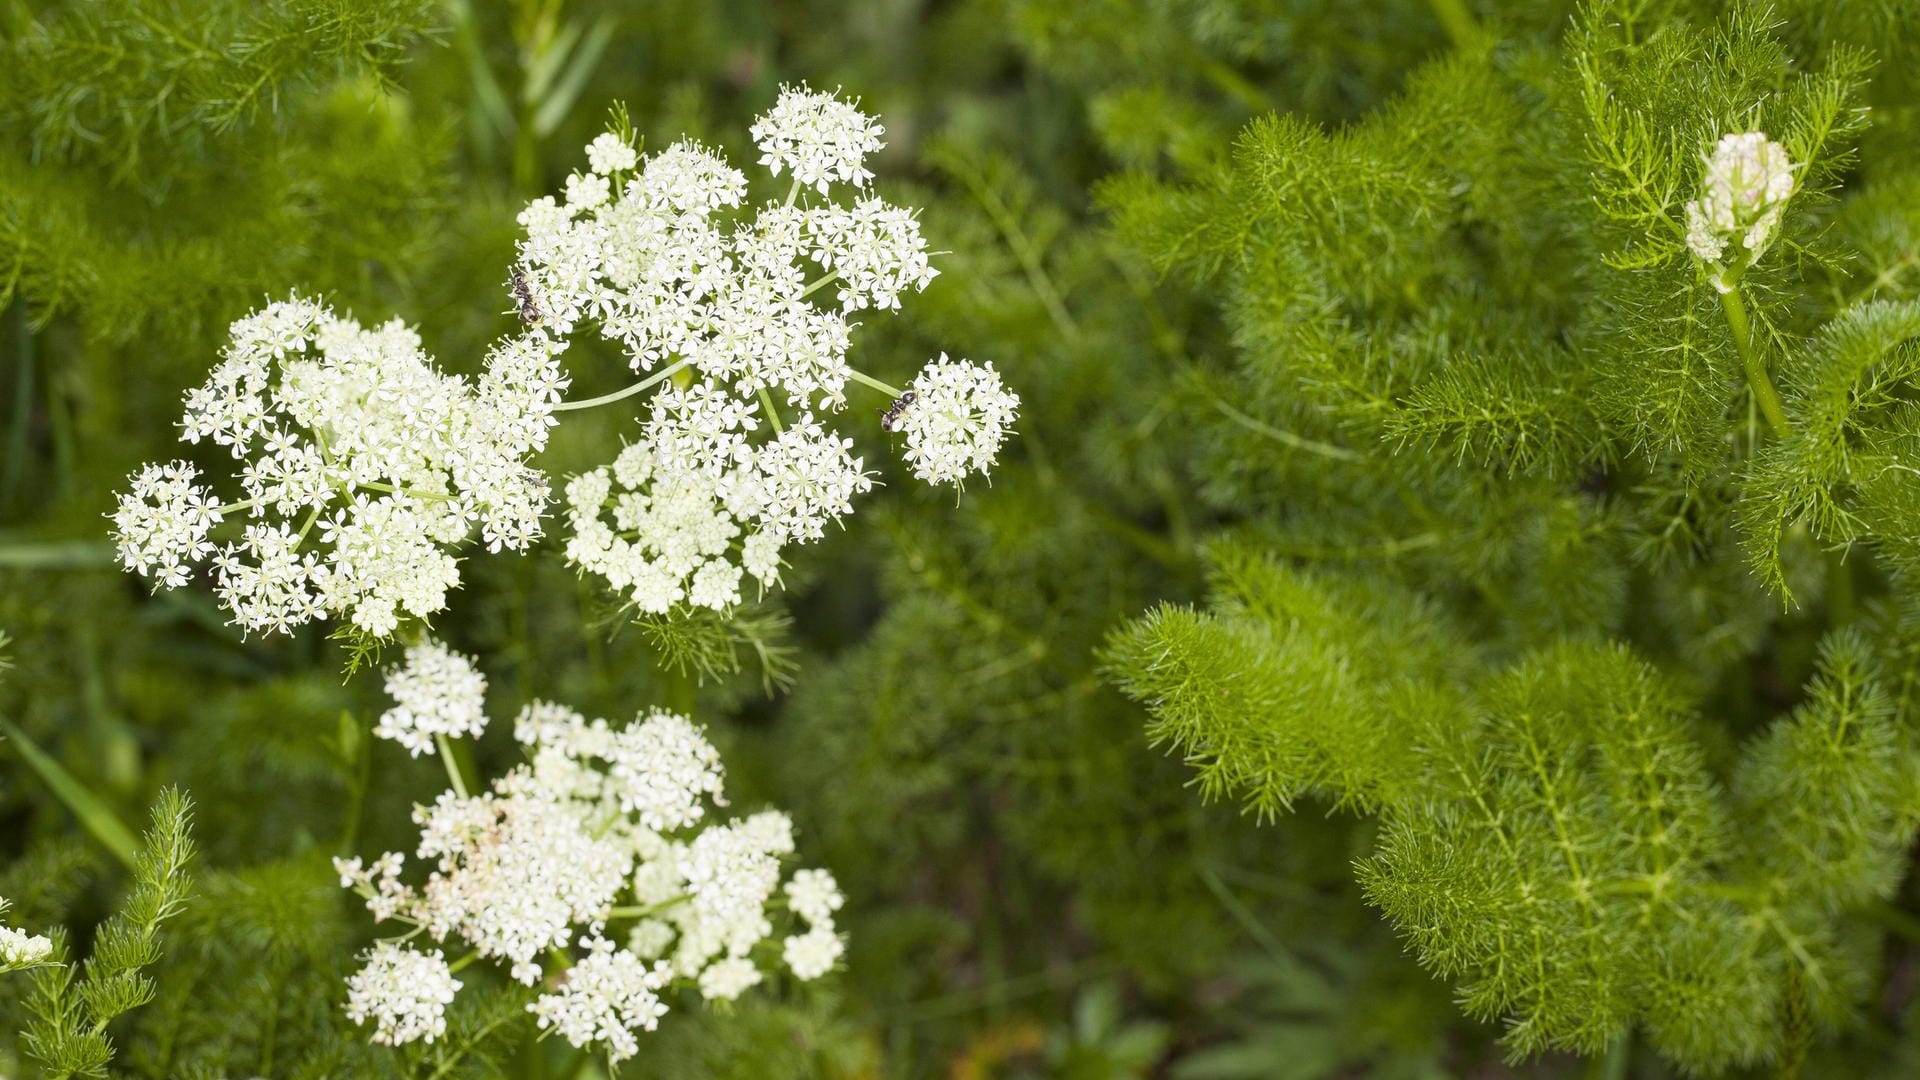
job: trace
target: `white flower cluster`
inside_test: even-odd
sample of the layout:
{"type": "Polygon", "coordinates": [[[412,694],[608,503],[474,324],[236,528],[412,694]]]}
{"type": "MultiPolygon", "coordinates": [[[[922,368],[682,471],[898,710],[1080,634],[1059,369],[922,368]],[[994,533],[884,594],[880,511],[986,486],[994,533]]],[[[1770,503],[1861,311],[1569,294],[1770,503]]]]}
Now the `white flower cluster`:
{"type": "MultiPolygon", "coordinates": [[[[52,941],[44,935],[32,935],[16,928],[0,925],[0,972],[18,971],[45,963],[52,953],[52,941]]],[[[0,912],[4,912],[8,906],[6,900],[0,899],[0,912]]]]}
{"type": "Polygon", "coordinates": [[[559,992],[540,996],[532,1007],[540,1029],[555,1031],[578,1048],[601,1043],[614,1063],[626,1060],[638,1053],[637,1031],[653,1031],[668,1009],[657,993],[672,980],[664,964],[650,965],[630,950],[618,949],[603,937],[591,936],[580,941],[588,953],[568,970],[559,992]]]}
{"type": "Polygon", "coordinates": [[[430,639],[407,648],[404,665],[386,673],[385,688],[396,703],[379,718],[372,734],[398,742],[416,756],[434,751],[436,737],[478,736],[485,730],[484,696],[487,682],[471,660],[430,639]]]}
{"type": "MultiPolygon", "coordinates": [[[[568,559],[648,613],[733,607],[749,577],[760,590],[777,584],[785,546],[819,540],[874,483],[851,441],[824,422],[845,407],[849,381],[892,396],[881,427],[905,433],[907,462],[922,480],[954,484],[993,465],[1019,403],[992,369],[939,358],[904,393],[849,367],[854,312],[893,309],[936,277],[915,212],[873,195],[867,157],[881,148],[884,129],[848,100],[789,87],[751,129],[768,173],[791,177],[786,199],[749,207],[747,177],[713,150],[686,140],[644,157],[618,132],[601,133],[584,151],[588,170],[568,177],[563,198],[543,197],[526,206],[509,288],[526,330],[495,347],[475,382],[439,373],[413,331],[397,320],[371,330],[304,298],[274,303],[232,325],[232,342],[205,384],[186,395],[184,439],[226,447],[239,462],[240,498],[223,504],[184,460],[137,471],[113,516],[123,565],[169,588],[185,586],[204,562],[236,624],[269,633],[334,616],[377,638],[442,609],[459,576],[455,551],[477,532],[491,550],[526,548],[540,533],[547,481],[531,464],[561,409],[606,404],[655,387],[637,442],[567,485],[568,559]],[[563,403],[560,357],[578,331],[616,342],[643,380],[603,398],[563,403]]],[[[420,754],[433,736],[403,705],[386,732],[420,754]]]]}
{"type": "Polygon", "coordinates": [[[343,616],[368,635],[389,636],[406,616],[423,617],[441,609],[459,574],[451,548],[466,541],[476,526],[491,549],[523,548],[539,535],[547,483],[525,460],[544,445],[564,381],[557,363],[559,346],[538,330],[497,346],[477,384],[438,372],[423,351],[417,334],[397,320],[369,330],[313,301],[296,298],[270,305],[232,324],[232,342],[206,382],[186,395],[183,437],[226,447],[238,462],[242,499],[220,506],[186,463],[148,466],[136,473],[114,516],[122,563],[170,588],[187,583],[190,566],[209,556],[220,595],[237,623],[250,630],[279,632],[324,615],[343,616]],[[216,548],[209,536],[215,525],[245,512],[238,538],[216,548]]]}
{"type": "Polygon", "coordinates": [[[146,465],[130,478],[130,492],[119,497],[119,508],[113,516],[123,567],[155,579],[166,588],[178,588],[189,582],[191,565],[215,550],[207,535],[221,519],[220,509],[209,491],[196,485],[197,471],[184,461],[146,465]]]}
{"type": "Polygon", "coordinates": [[[922,371],[902,399],[892,426],[905,435],[905,456],[917,477],[926,482],[960,484],[970,472],[988,473],[1017,413],[1019,398],[1006,388],[990,362],[983,366],[948,359],[944,353],[922,371]]]}
{"type": "Polygon", "coordinates": [[[723,610],[740,601],[743,572],[765,587],[778,581],[781,549],[788,543],[819,539],[827,523],[851,512],[853,497],[870,489],[872,482],[850,450],[851,442],[828,431],[809,413],[802,414],[771,439],[755,444],[747,437],[759,427],[755,403],[742,403],[707,383],[684,390],[668,389],[655,397],[643,441],[628,445],[611,465],[581,475],[568,484],[569,560],[602,577],[643,612],[663,613],[680,604],[723,610]]]}
{"type": "Polygon", "coordinates": [[[821,869],[804,869],[796,872],[786,886],[789,909],[810,924],[806,933],[789,936],[784,945],[783,958],[798,979],[811,979],[831,969],[843,953],[844,946],[835,929],[834,914],[843,904],[843,897],[831,872],[821,869]]]}
{"type": "MultiPolygon", "coordinates": [[[[605,580],[642,612],[663,613],[683,605],[723,610],[740,601],[746,576],[765,589],[777,581],[784,546],[816,540],[873,484],[861,461],[821,417],[843,409],[849,380],[872,382],[849,367],[850,314],[866,308],[893,310],[935,278],[915,213],[870,194],[867,156],[881,148],[883,128],[851,103],[803,88],[788,88],[750,130],[770,174],[792,176],[787,199],[748,209],[748,178],[713,150],[688,141],[643,158],[610,132],[587,147],[588,172],[570,176],[564,199],[542,198],[526,207],[514,283],[542,325],[565,337],[586,325],[621,346],[635,372],[659,371],[639,385],[665,383],[648,408],[641,438],[606,466],[577,477],[567,488],[570,561],[605,580]],[[833,201],[837,186],[855,189],[848,201],[833,201]]],[[[923,425],[918,437],[951,476],[991,464],[1017,399],[1005,394],[1003,417],[982,407],[923,425]],[[932,449],[939,440],[968,443],[966,452],[932,449]]]]}
{"type": "Polygon", "coordinates": [[[1758,257],[1770,242],[1779,225],[1786,204],[1797,188],[1795,167],[1784,147],[1758,131],[1723,136],[1706,160],[1706,169],[1699,197],[1686,204],[1687,245],[1701,260],[1720,263],[1730,243],[1736,240],[1746,250],[1748,262],[1758,257]]]}
{"type": "Polygon", "coordinates": [[[441,952],[422,952],[383,941],[370,950],[363,968],[348,978],[347,1016],[356,1023],[374,1022],[373,1042],[385,1045],[399,1045],[419,1040],[431,1043],[446,1032],[445,1010],[462,984],[453,975],[441,952]]]}
{"type": "Polygon", "coordinates": [[[752,124],[750,133],[763,153],[760,162],[776,177],[788,169],[798,183],[827,195],[830,185],[836,182],[865,187],[873,177],[864,165],[867,156],[883,148],[884,127],[858,111],[856,103],[843,102],[834,94],[814,93],[803,87],[785,89],[771,111],[752,124]]]}
{"type": "MultiPolygon", "coordinates": [[[[622,729],[559,705],[537,701],[523,709],[514,726],[529,759],[476,796],[449,791],[414,812],[422,831],[417,856],[432,866],[423,885],[406,884],[404,856],[389,852],[368,865],[356,858],[335,860],[343,885],[359,893],[376,919],[408,923],[437,942],[458,937],[477,957],[504,962],[512,978],[528,986],[553,985],[529,1006],[541,1025],[580,1046],[603,1045],[616,1062],[637,1052],[636,1032],[652,1030],[666,1010],[659,991],[681,980],[712,1000],[729,1000],[762,980],[783,874],[782,859],[794,853],[793,826],[784,814],[769,811],[728,822],[712,821],[709,810],[725,805],[720,756],[698,727],[683,716],[655,710],[622,729]],[[549,954],[576,945],[585,951],[564,973],[547,969],[549,954]],[[625,946],[617,945],[611,926],[632,919],[625,946]]],[[[396,949],[401,958],[379,951],[349,986],[353,1019],[373,1018],[379,1042],[426,1036],[450,999],[445,964],[427,973],[416,953],[396,949]],[[400,985],[394,972],[425,971],[419,987],[400,985]]],[[[831,874],[801,869],[786,883],[787,908],[808,927],[786,939],[780,952],[796,978],[815,979],[832,968],[843,951],[832,920],[842,898],[831,874]]]]}

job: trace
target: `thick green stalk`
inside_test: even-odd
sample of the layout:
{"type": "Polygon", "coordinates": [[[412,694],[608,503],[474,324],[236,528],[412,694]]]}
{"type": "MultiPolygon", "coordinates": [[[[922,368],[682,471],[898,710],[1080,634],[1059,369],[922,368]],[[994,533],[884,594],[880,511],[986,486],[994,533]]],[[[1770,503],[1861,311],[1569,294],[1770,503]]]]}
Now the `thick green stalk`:
{"type": "Polygon", "coordinates": [[[1736,287],[1730,284],[1720,292],[1724,314],[1745,368],[1746,377],[1761,413],[1776,436],[1783,437],[1792,432],[1779,396],[1767,371],[1765,361],[1753,344],[1750,321],[1736,287]]]}

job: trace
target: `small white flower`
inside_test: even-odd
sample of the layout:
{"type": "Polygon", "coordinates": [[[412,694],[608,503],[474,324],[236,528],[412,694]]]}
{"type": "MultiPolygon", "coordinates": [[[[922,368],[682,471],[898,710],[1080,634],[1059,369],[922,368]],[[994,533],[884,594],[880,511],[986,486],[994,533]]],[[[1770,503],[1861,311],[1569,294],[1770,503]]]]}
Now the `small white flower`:
{"type": "Polygon", "coordinates": [[[21,930],[0,925],[0,968],[15,970],[40,964],[46,961],[52,952],[52,941],[44,935],[31,935],[21,930]]]}
{"type": "Polygon", "coordinates": [[[744,992],[762,981],[762,973],[749,959],[738,957],[729,957],[710,964],[699,976],[698,983],[702,995],[709,1000],[730,1001],[737,999],[744,992]]]}
{"type": "Polygon", "coordinates": [[[445,1010],[463,983],[454,978],[441,952],[424,953],[383,942],[371,949],[363,969],[348,978],[347,1016],[356,1023],[374,1022],[373,1042],[395,1046],[421,1040],[431,1043],[446,1033],[445,1010]]]}
{"type": "Polygon", "coordinates": [[[207,539],[211,529],[222,520],[222,512],[207,490],[196,485],[197,471],[183,460],[165,464],[147,464],[130,479],[130,492],[119,496],[119,509],[113,516],[121,563],[127,569],[156,579],[157,584],[170,588],[182,587],[190,580],[190,566],[216,549],[207,539]]]}
{"type": "Polygon", "coordinates": [[[831,970],[844,952],[844,945],[829,923],[812,926],[806,933],[788,937],[783,944],[783,959],[796,978],[806,982],[816,979],[831,970]]]}
{"type": "Polygon", "coordinates": [[[633,169],[638,160],[635,149],[613,132],[604,132],[596,137],[587,147],[586,152],[590,167],[594,173],[607,176],[633,169]]]}
{"type": "Polygon", "coordinates": [[[629,932],[628,948],[636,954],[648,960],[658,959],[665,955],[677,935],[671,924],[658,919],[640,919],[629,932]]]}
{"type": "Polygon", "coordinates": [[[580,1049],[603,1043],[612,1062],[616,1064],[634,1056],[638,1050],[637,1031],[653,1031],[668,1009],[657,993],[672,977],[664,965],[650,965],[632,952],[616,949],[611,942],[597,936],[581,940],[588,954],[568,970],[558,993],[544,994],[528,1007],[542,1030],[553,1030],[580,1049]]]}
{"type": "Polygon", "coordinates": [[[1723,136],[1707,159],[1700,195],[1686,205],[1688,248],[1703,261],[1720,262],[1731,242],[1738,242],[1747,252],[1748,262],[1758,258],[1776,232],[1785,206],[1797,188],[1796,169],[1785,148],[1758,131],[1723,136]]]}
{"type": "Polygon", "coordinates": [[[835,94],[816,93],[804,87],[784,87],[772,110],[754,123],[749,131],[763,153],[760,161],[775,177],[789,169],[798,183],[826,194],[831,183],[842,182],[864,188],[873,175],[865,166],[865,158],[883,147],[884,127],[835,94]]]}
{"type": "Polygon", "coordinates": [[[483,706],[487,682],[471,660],[429,639],[407,649],[403,666],[388,671],[384,686],[396,704],[381,716],[372,733],[398,742],[416,756],[434,751],[436,736],[477,737],[484,731],[487,721],[483,706]]]}
{"type": "MultiPolygon", "coordinates": [[[[42,935],[31,935],[22,930],[0,924],[0,971],[16,971],[37,966],[46,962],[51,955],[53,946],[51,939],[42,935]]],[[[4,913],[9,906],[6,900],[0,898],[0,913],[4,913]]]]}
{"type": "Polygon", "coordinates": [[[576,210],[588,210],[599,207],[608,201],[610,189],[607,177],[596,172],[584,173],[573,173],[566,182],[566,201],[568,208],[576,210]]]}
{"type": "Polygon", "coordinates": [[[790,909],[811,924],[831,923],[835,912],[844,904],[844,898],[832,874],[825,869],[802,869],[795,872],[785,888],[790,909]]]}
{"type": "Polygon", "coordinates": [[[991,363],[976,366],[964,360],[950,361],[944,353],[924,368],[898,403],[892,429],[905,433],[905,456],[917,478],[927,482],[960,484],[969,473],[988,473],[1017,413],[1020,399],[1005,387],[991,363]]]}

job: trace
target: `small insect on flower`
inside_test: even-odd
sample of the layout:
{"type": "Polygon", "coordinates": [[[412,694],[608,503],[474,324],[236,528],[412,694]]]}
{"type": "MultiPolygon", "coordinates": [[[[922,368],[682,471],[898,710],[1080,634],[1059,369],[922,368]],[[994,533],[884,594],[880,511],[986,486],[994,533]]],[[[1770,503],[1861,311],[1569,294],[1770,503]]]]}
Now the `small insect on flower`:
{"type": "Polygon", "coordinates": [[[881,411],[881,426],[884,431],[891,432],[896,431],[904,412],[915,403],[917,396],[914,391],[907,390],[887,408],[881,411]]]}
{"type": "Polygon", "coordinates": [[[905,436],[904,456],[916,477],[928,483],[960,485],[970,473],[987,474],[995,463],[1000,447],[1010,432],[1020,404],[1018,396],[1005,388],[1000,376],[990,362],[982,365],[950,360],[945,353],[925,366],[901,400],[900,411],[889,430],[900,430],[905,436]]]}
{"type": "Polygon", "coordinates": [[[531,282],[523,270],[516,266],[511,275],[511,290],[521,319],[528,325],[537,325],[544,317],[533,295],[531,282]]]}

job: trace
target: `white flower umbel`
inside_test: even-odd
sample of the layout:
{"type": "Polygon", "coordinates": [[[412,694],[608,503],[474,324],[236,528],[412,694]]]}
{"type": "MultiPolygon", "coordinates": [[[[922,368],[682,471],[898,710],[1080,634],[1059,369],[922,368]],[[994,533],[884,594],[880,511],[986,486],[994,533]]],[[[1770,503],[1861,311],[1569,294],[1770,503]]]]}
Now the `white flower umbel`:
{"type": "Polygon", "coordinates": [[[544,197],[525,207],[512,285],[517,309],[561,340],[591,332],[618,344],[641,379],[622,391],[559,406],[560,410],[610,404],[653,389],[641,438],[607,466],[577,477],[568,488],[569,560],[650,615],[690,608],[724,610],[741,601],[746,578],[763,590],[777,582],[784,547],[818,540],[873,484],[861,460],[828,421],[846,405],[849,382],[899,393],[848,365],[853,312],[897,308],[936,277],[915,212],[870,193],[867,157],[881,147],[882,127],[848,100],[790,87],[752,129],[766,173],[786,181],[784,198],[752,204],[747,176],[714,150],[685,140],[649,157],[636,154],[620,134],[605,133],[586,148],[589,171],[568,178],[563,198],[544,197]]]}
{"type": "Polygon", "coordinates": [[[870,489],[872,481],[846,440],[804,411],[771,440],[754,443],[748,437],[758,429],[757,404],[738,401],[710,383],[670,390],[655,396],[644,441],[628,446],[613,464],[575,478],[566,490],[567,514],[573,532],[566,553],[575,566],[602,577],[643,613],[664,613],[682,605],[723,610],[739,602],[742,574],[753,576],[764,588],[777,580],[780,550],[788,543],[818,540],[827,525],[851,512],[853,497],[870,489]]]}
{"type": "Polygon", "coordinates": [[[416,756],[434,751],[436,737],[478,736],[485,729],[484,696],[487,682],[470,659],[430,640],[408,647],[404,664],[386,673],[385,687],[396,704],[382,715],[373,730],[374,736],[395,740],[416,756]]]}
{"type": "MultiPolygon", "coordinates": [[[[471,797],[448,762],[454,788],[413,813],[421,832],[417,855],[429,864],[423,884],[408,884],[404,857],[391,851],[367,865],[355,857],[334,860],[342,885],[362,895],[375,919],[402,923],[438,942],[458,938],[471,952],[452,971],[478,959],[496,960],[522,985],[551,987],[529,1006],[543,1027],[582,1047],[602,1046],[617,1062],[638,1051],[637,1033],[653,1029],[667,1008],[660,994],[672,984],[687,985],[713,1000],[731,1000],[760,982],[780,962],[805,979],[832,969],[842,947],[831,918],[841,903],[838,887],[826,871],[798,870],[782,891],[784,864],[795,850],[792,822],[782,812],[766,811],[730,821],[715,820],[714,810],[725,806],[721,757],[701,729],[684,716],[656,710],[621,728],[553,703],[534,702],[522,709],[513,728],[528,760],[471,797]],[[576,959],[553,959],[576,945],[585,952],[576,959]]],[[[427,1009],[393,988],[390,972],[421,961],[378,951],[349,988],[353,1015],[377,1020],[376,1039],[402,1041],[425,1034],[427,1009]]],[[[463,716],[479,714],[471,681],[433,678],[401,683],[420,715],[458,699],[463,716]]],[[[456,656],[428,652],[409,656],[405,671],[462,663],[456,656]]],[[[444,982],[428,981],[436,1001],[444,982]]]]}
{"type": "Polygon", "coordinates": [[[1758,131],[1723,136],[1708,157],[1699,197],[1686,205],[1687,245],[1700,260],[1717,264],[1725,262],[1729,248],[1737,244],[1743,266],[1760,257],[1777,231],[1786,204],[1796,190],[1795,166],[1784,147],[1758,131]]]}
{"type": "Polygon", "coordinates": [[[863,187],[873,179],[864,159],[883,148],[884,127],[859,111],[856,103],[842,101],[836,94],[816,93],[805,86],[784,87],[772,110],[754,123],[749,131],[762,153],[760,163],[776,176],[789,169],[797,183],[826,194],[833,182],[863,187]]]}
{"type": "Polygon", "coordinates": [[[685,140],[643,159],[615,135],[603,134],[586,149],[590,172],[569,177],[563,201],[544,196],[525,207],[513,283],[516,307],[537,313],[539,325],[566,339],[584,324],[623,347],[635,372],[686,367],[750,400],[761,391],[776,391],[793,407],[837,409],[843,402],[851,328],[846,314],[867,307],[899,308],[902,295],[924,289],[935,277],[915,213],[863,191],[871,176],[863,161],[879,145],[879,125],[833,96],[790,89],[753,127],[771,174],[792,173],[786,197],[747,212],[748,179],[715,150],[685,140]],[[832,200],[836,183],[863,189],[850,205],[832,200]],[[803,190],[815,192],[818,202],[798,198],[803,190]]]}
{"type": "Polygon", "coordinates": [[[1017,413],[1020,399],[1005,387],[991,363],[976,365],[963,360],[952,361],[944,354],[926,366],[896,403],[889,426],[905,435],[905,457],[917,477],[925,482],[961,484],[970,473],[988,473],[1017,413]]]}
{"type": "Polygon", "coordinates": [[[424,953],[383,941],[371,950],[362,969],[348,978],[347,1016],[358,1025],[372,1021],[376,1029],[370,1037],[374,1043],[395,1046],[422,1040],[431,1043],[446,1033],[445,1011],[461,985],[440,952],[424,953]]]}
{"type": "Polygon", "coordinates": [[[119,507],[113,517],[123,567],[151,578],[169,589],[184,586],[190,579],[190,567],[216,549],[207,536],[222,519],[221,509],[208,490],[195,484],[198,472],[186,462],[147,465],[132,476],[129,492],[119,496],[119,507]]]}
{"type": "Polygon", "coordinates": [[[581,941],[588,954],[567,971],[558,993],[541,995],[531,1007],[540,1029],[555,1031],[576,1046],[605,1045],[610,1062],[617,1064],[635,1055],[639,1049],[635,1032],[655,1030],[668,1009],[656,993],[671,981],[671,974],[662,963],[650,966],[630,951],[616,949],[605,938],[593,937],[581,941]]]}
{"type": "Polygon", "coordinates": [[[711,1001],[734,1001],[745,991],[762,982],[763,974],[750,960],[743,958],[729,958],[711,964],[700,975],[698,983],[702,996],[711,1001]]]}
{"type": "Polygon", "coordinates": [[[596,834],[596,827],[572,806],[538,792],[515,790],[464,798],[446,791],[433,806],[416,809],[414,821],[422,827],[418,855],[437,864],[423,890],[414,916],[438,941],[456,933],[483,957],[510,961],[512,977],[531,986],[541,972],[536,957],[571,940],[573,925],[603,919],[628,875],[632,858],[618,839],[596,834]]]}
{"type": "Polygon", "coordinates": [[[844,898],[831,872],[815,869],[804,869],[795,872],[785,888],[790,910],[810,924],[806,932],[788,937],[782,945],[783,960],[796,978],[807,981],[818,978],[832,969],[844,952],[844,943],[836,932],[834,914],[843,906],[844,898]]]}
{"type": "Polygon", "coordinates": [[[696,725],[684,716],[654,709],[627,728],[613,728],[603,720],[590,721],[573,710],[550,703],[536,702],[524,709],[516,723],[516,739],[532,749],[531,787],[551,792],[564,792],[575,798],[617,805],[621,814],[632,815],[642,828],[658,832],[685,829],[706,817],[706,801],[724,807],[722,766],[717,751],[696,725]]]}
{"type": "Polygon", "coordinates": [[[523,548],[539,535],[547,483],[525,460],[543,446],[565,383],[556,358],[560,347],[538,329],[496,347],[477,383],[440,373],[421,350],[419,336],[397,319],[370,330],[312,300],[296,298],[270,304],[233,324],[231,344],[205,383],[185,395],[184,439],[224,447],[236,459],[240,499],[220,506],[186,464],[147,466],[135,475],[114,516],[122,563],[169,588],[187,583],[191,565],[209,557],[217,590],[236,623],[249,630],[278,632],[323,616],[340,617],[375,638],[390,635],[405,617],[423,617],[440,610],[459,577],[453,551],[477,529],[490,549],[523,548]],[[216,549],[210,532],[237,517],[246,523],[216,549]]]}

